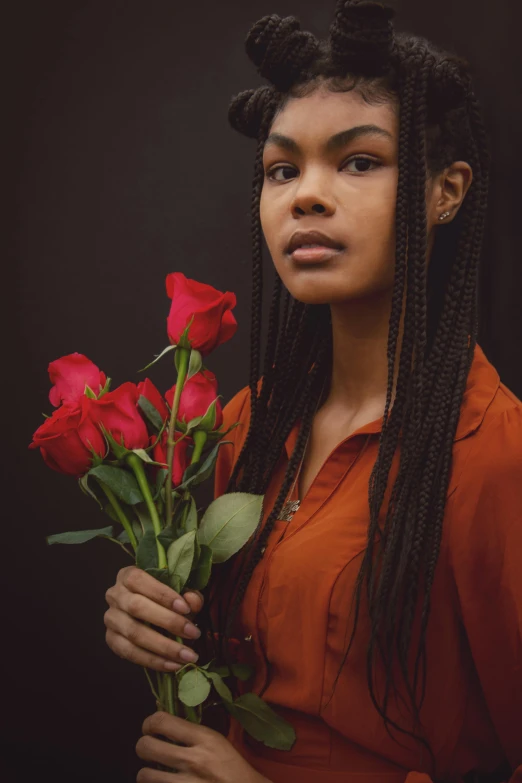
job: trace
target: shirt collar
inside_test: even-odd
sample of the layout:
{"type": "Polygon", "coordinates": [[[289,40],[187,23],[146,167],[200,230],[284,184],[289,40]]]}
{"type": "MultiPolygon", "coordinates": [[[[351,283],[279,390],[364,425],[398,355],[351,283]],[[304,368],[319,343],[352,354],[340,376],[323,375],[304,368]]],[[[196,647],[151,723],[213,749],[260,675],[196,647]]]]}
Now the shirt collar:
{"type": "MultiPolygon", "coordinates": [[[[486,412],[494,397],[499,387],[500,381],[499,374],[493,365],[489,362],[480,346],[476,344],[472,363],[468,375],[465,390],[463,395],[459,420],[454,438],[454,442],[461,440],[476,430],[481,424],[486,412]]],[[[381,417],[361,427],[349,436],[375,434],[381,432],[384,416],[381,417]]],[[[289,458],[295,446],[299,429],[299,419],[294,425],[285,443],[286,453],[289,458]]]]}

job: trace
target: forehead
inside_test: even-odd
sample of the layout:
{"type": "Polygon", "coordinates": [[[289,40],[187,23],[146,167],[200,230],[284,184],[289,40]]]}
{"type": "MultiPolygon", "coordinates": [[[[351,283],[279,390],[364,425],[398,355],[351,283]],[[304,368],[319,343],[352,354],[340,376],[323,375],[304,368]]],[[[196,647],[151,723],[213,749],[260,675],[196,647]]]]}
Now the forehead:
{"type": "Polygon", "coordinates": [[[306,97],[290,97],[283,109],[276,115],[270,129],[270,133],[278,133],[303,142],[329,137],[340,131],[359,125],[376,125],[386,129],[395,139],[398,133],[398,117],[394,105],[388,102],[373,105],[367,104],[356,90],[345,92],[331,92],[322,86],[306,97]]]}

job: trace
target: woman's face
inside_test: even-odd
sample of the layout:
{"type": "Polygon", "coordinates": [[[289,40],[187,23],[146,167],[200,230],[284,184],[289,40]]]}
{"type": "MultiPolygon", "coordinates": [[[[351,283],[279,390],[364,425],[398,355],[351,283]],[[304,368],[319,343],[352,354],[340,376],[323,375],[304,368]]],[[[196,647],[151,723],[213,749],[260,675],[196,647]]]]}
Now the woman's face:
{"type": "MultiPolygon", "coordinates": [[[[261,196],[260,210],[263,233],[277,272],[294,298],[309,304],[332,303],[371,297],[392,289],[395,259],[395,215],[398,174],[398,117],[390,103],[371,107],[355,92],[333,93],[321,86],[310,96],[291,99],[274,120],[263,153],[264,179],[261,196]],[[288,246],[295,232],[321,231],[338,246],[325,254],[319,249],[288,252],[288,246]]],[[[322,238],[305,237],[297,242],[319,245],[322,238]]]]}

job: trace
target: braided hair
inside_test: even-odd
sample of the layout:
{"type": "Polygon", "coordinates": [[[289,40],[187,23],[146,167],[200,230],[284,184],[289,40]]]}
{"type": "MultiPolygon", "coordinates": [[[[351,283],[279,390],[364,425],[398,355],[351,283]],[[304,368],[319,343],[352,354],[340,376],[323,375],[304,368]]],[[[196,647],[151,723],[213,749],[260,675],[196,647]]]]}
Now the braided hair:
{"type": "Polygon", "coordinates": [[[430,610],[430,594],[438,557],[454,439],[462,398],[477,339],[477,298],[478,270],[487,204],[489,160],[488,143],[478,102],[472,88],[469,62],[419,36],[393,31],[394,9],[368,0],[338,0],[327,40],[318,40],[293,17],[265,16],[252,27],[246,39],[246,52],[268,84],[238,93],[229,106],[229,122],[238,132],[257,140],[252,193],[252,230],[253,266],[250,387],[251,417],[246,440],[235,464],[227,490],[264,494],[291,428],[299,421],[299,433],[277,499],[261,530],[261,520],[248,545],[222,567],[221,576],[228,573],[238,557],[240,565],[227,607],[222,652],[227,657],[226,643],[243,596],[294,479],[305,448],[325,375],[331,370],[332,352],[329,306],[300,303],[291,296],[276,273],[261,375],[261,345],[263,284],[260,198],[263,181],[263,148],[272,122],[290,97],[306,96],[324,83],[332,92],[356,90],[368,104],[390,103],[399,108],[399,170],[396,204],[396,259],[387,350],[388,378],[385,408],[377,455],[368,486],[369,523],[367,544],[354,591],[355,619],[350,641],[334,684],[334,690],[355,636],[362,588],[366,588],[371,626],[366,672],[371,699],[386,724],[417,739],[429,751],[433,767],[437,764],[429,742],[417,733],[426,684],[426,631],[430,610]],[[459,158],[469,161],[474,179],[454,221],[437,230],[430,263],[426,270],[427,236],[425,181],[459,158]],[[407,731],[386,715],[391,686],[397,692],[391,669],[396,654],[414,719],[414,732],[407,731]],[[400,462],[382,530],[378,520],[392,461],[400,439],[400,462]],[[374,659],[377,647],[386,668],[386,685],[382,705],[376,701],[373,682],[374,659]],[[421,625],[412,682],[408,670],[408,654],[419,595],[421,600],[421,625]],[[391,406],[394,367],[405,282],[407,291],[395,400],[391,406]],[[422,669],[422,692],[418,705],[415,694],[422,669]]]}

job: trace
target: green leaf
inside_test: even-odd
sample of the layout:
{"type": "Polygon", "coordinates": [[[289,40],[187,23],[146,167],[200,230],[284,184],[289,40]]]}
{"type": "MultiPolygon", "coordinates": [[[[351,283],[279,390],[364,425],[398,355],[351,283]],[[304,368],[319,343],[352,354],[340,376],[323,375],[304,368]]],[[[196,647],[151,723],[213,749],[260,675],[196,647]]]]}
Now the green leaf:
{"type": "Polygon", "coordinates": [[[223,701],[233,702],[233,697],[231,692],[227,685],[223,681],[220,675],[214,671],[207,671],[205,675],[211,680],[214,687],[217,692],[223,701]]]}
{"type": "Polygon", "coordinates": [[[99,529],[91,530],[73,531],[64,533],[54,534],[46,537],[46,541],[50,545],[58,543],[65,544],[81,544],[99,536],[113,536],[113,525],[99,529]]]}
{"type": "Polygon", "coordinates": [[[208,478],[211,474],[214,468],[218,453],[219,448],[226,443],[231,443],[227,441],[220,441],[208,454],[204,459],[188,466],[184,473],[182,484],[179,485],[178,490],[185,490],[192,486],[198,485],[208,478]]]}
{"type": "MultiPolygon", "coordinates": [[[[143,533],[142,529],[140,525],[136,520],[131,518],[130,519],[134,533],[138,542],[140,541],[143,533]]],[[[116,538],[123,543],[130,543],[130,540],[126,530],[124,528],[116,538]]],[[[117,518],[113,508],[110,505],[105,508],[107,514],[121,525],[120,521],[117,518]]],[[[132,514],[128,513],[127,517],[130,518],[132,514]]]]}
{"type": "Polygon", "coordinates": [[[110,390],[111,381],[112,379],[108,377],[107,376],[106,382],[104,386],[100,391],[98,398],[99,399],[110,390]]]}
{"type": "Polygon", "coordinates": [[[170,585],[176,592],[181,593],[182,588],[182,584],[181,579],[177,574],[173,574],[169,575],[169,583],[170,585]]]}
{"type": "Polygon", "coordinates": [[[158,553],[155,532],[151,529],[145,531],[144,535],[139,543],[136,553],[136,565],[144,570],[151,568],[158,568],[159,563],[158,558],[158,553]]]}
{"type": "Polygon", "coordinates": [[[214,563],[220,563],[224,562],[243,547],[256,529],[262,512],[263,495],[256,495],[248,493],[239,492],[224,494],[213,501],[208,507],[201,521],[198,532],[199,543],[212,549],[214,563]]]}
{"type": "Polygon", "coordinates": [[[141,532],[145,532],[149,530],[153,530],[153,525],[148,508],[145,502],[137,504],[133,506],[133,508],[139,520],[140,525],[142,529],[141,532]]]}
{"type": "Polygon", "coordinates": [[[290,750],[295,743],[296,737],[293,727],[270,708],[266,702],[253,693],[247,693],[240,696],[232,703],[225,701],[223,703],[232,716],[236,718],[248,734],[268,747],[281,750],[290,750]]]}
{"type": "Polygon", "coordinates": [[[157,500],[163,487],[166,477],[168,473],[168,469],[164,468],[159,469],[156,478],[156,484],[155,491],[153,499],[157,500]]]}
{"type": "Polygon", "coordinates": [[[138,371],[138,372],[142,372],[149,368],[157,362],[165,355],[169,352],[176,349],[177,345],[169,345],[158,355],[156,356],[154,360],[143,368],[139,370],[138,371]]]}
{"type": "Polygon", "coordinates": [[[212,401],[208,407],[206,412],[199,423],[198,426],[199,429],[208,432],[212,431],[214,429],[216,421],[216,407],[219,396],[216,399],[212,401]]]}
{"type": "Polygon", "coordinates": [[[167,562],[170,575],[178,577],[181,587],[175,589],[179,592],[185,584],[190,574],[194,560],[195,546],[195,531],[191,531],[186,533],[172,543],[167,550],[167,562]]]}
{"type": "MultiPolygon", "coordinates": [[[[177,347],[191,351],[191,347],[188,335],[191,326],[194,319],[195,315],[193,314],[190,319],[182,334],[180,335],[179,340],[177,347]]],[[[176,362],[176,368],[179,372],[178,366],[176,362]]],[[[175,353],[178,355],[178,352],[175,353]]]]}
{"type": "Polygon", "coordinates": [[[178,696],[181,701],[188,706],[193,707],[203,703],[209,695],[211,686],[209,681],[205,675],[197,668],[191,668],[184,673],[183,677],[180,678],[178,685],[178,696]]]}
{"type": "Polygon", "coordinates": [[[187,381],[191,378],[201,370],[202,364],[202,357],[200,352],[194,349],[191,350],[187,375],[187,381]]]}
{"type": "Polygon", "coordinates": [[[212,550],[208,547],[204,545],[200,545],[200,555],[197,561],[197,565],[190,575],[188,586],[192,589],[201,590],[207,586],[211,574],[212,562],[212,550]]]}
{"type": "Polygon", "coordinates": [[[157,539],[163,546],[167,550],[171,543],[176,539],[176,535],[174,530],[172,526],[168,526],[170,527],[165,528],[158,534],[157,539]]]}
{"type": "Polygon", "coordinates": [[[163,568],[145,568],[144,570],[158,580],[167,585],[169,584],[169,574],[167,569],[163,568]]]}
{"type": "Polygon", "coordinates": [[[103,506],[100,500],[95,493],[89,486],[88,481],[88,473],[77,480],[82,491],[85,494],[93,498],[97,503],[103,510],[103,506]]]}
{"type": "Polygon", "coordinates": [[[123,444],[123,435],[121,435],[121,443],[118,443],[113,436],[105,427],[102,423],[99,424],[100,428],[110,448],[118,460],[123,460],[131,451],[126,448],[123,444]]]}
{"type": "Polygon", "coordinates": [[[159,432],[162,428],[164,423],[160,414],[156,408],[144,395],[140,395],[138,401],[138,405],[151,425],[159,432]]]}
{"type": "Polygon", "coordinates": [[[229,666],[225,665],[219,666],[212,666],[212,670],[222,677],[236,676],[240,681],[247,681],[254,675],[254,668],[247,664],[234,663],[229,666]]]}
{"type": "Polygon", "coordinates": [[[198,518],[196,506],[194,498],[191,495],[189,501],[189,509],[186,517],[184,526],[185,532],[196,531],[197,529],[198,518]]]}
{"type": "Polygon", "coordinates": [[[106,484],[114,493],[117,497],[130,505],[134,505],[143,501],[143,497],[133,474],[123,468],[101,465],[90,470],[87,476],[93,476],[106,484]]]}
{"type": "Polygon", "coordinates": [[[91,399],[97,399],[97,396],[91,388],[86,384],[84,390],[84,392],[85,396],[91,399]]]}

